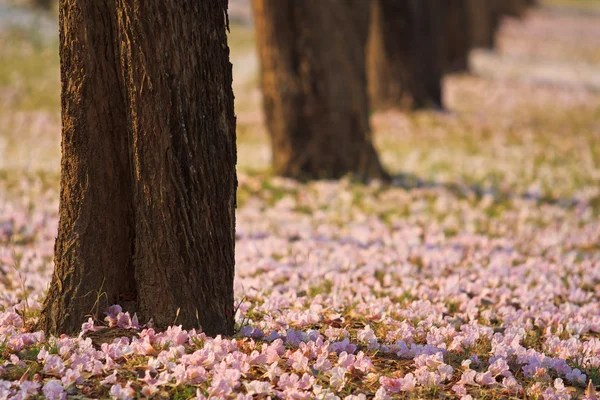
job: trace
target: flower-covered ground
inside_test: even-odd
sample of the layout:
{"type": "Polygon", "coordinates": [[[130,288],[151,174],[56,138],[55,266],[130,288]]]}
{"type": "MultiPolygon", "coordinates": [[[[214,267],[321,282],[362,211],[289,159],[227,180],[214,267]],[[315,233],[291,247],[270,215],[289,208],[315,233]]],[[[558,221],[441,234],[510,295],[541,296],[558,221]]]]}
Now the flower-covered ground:
{"type": "MultiPolygon", "coordinates": [[[[445,84],[449,112],[391,113],[375,114],[373,122],[383,162],[397,175],[393,186],[356,184],[349,179],[302,184],[248,169],[263,170],[268,154],[256,98],[255,59],[251,53],[233,53],[236,68],[241,163],[236,253],[237,335],[210,339],[199,331],[182,331],[177,325],[158,333],[115,305],[96,321],[83,321],[80,337],[47,337],[31,330],[51,276],[53,244],[57,228],[58,189],[56,149],[38,147],[40,134],[48,144],[59,141],[56,108],[24,106],[28,91],[1,81],[4,129],[0,144],[0,221],[0,399],[50,398],[283,398],[356,399],[375,398],[596,399],[600,374],[600,93],[593,85],[597,76],[578,73],[600,68],[600,43],[597,39],[600,16],[536,10],[525,22],[509,21],[502,30],[499,55],[477,54],[473,64],[481,65],[494,56],[494,68],[483,68],[480,75],[449,76],[445,84]]],[[[32,55],[46,57],[33,46],[32,55]]]]}

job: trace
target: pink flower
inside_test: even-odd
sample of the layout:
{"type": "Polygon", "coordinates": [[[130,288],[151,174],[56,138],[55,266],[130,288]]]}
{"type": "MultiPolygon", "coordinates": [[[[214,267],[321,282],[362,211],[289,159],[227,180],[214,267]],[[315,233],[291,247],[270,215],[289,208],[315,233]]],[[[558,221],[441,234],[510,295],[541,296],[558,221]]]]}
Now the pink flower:
{"type": "Polygon", "coordinates": [[[356,358],[354,355],[346,353],[347,352],[342,352],[339,356],[337,364],[342,367],[346,369],[351,369],[351,368],[356,360],[356,358]]]}
{"type": "Polygon", "coordinates": [[[339,342],[335,342],[331,343],[329,347],[329,351],[338,353],[346,352],[350,354],[353,354],[356,350],[356,345],[350,343],[349,339],[347,338],[346,338],[339,342]]]}
{"type": "Polygon", "coordinates": [[[88,321],[82,324],[81,334],[91,331],[94,331],[100,329],[100,327],[96,327],[94,326],[94,322],[92,318],[89,318],[88,321]]]}
{"type": "Polygon", "coordinates": [[[308,371],[308,358],[303,355],[301,351],[298,350],[293,352],[289,360],[288,359],[288,364],[295,370],[302,372],[304,371],[308,371]]]}
{"type": "Polygon", "coordinates": [[[290,388],[294,389],[298,388],[298,383],[300,379],[299,376],[293,373],[291,374],[285,373],[280,376],[277,386],[283,390],[290,388]]]}
{"type": "Polygon", "coordinates": [[[495,377],[500,375],[505,376],[509,376],[511,375],[509,366],[505,358],[499,358],[489,365],[488,371],[493,375],[491,376],[495,377]]]}
{"type": "Polygon", "coordinates": [[[266,372],[265,375],[267,377],[272,381],[281,374],[282,370],[278,366],[277,362],[274,362],[268,367],[266,372]]]}
{"type": "Polygon", "coordinates": [[[288,329],[286,332],[286,343],[287,343],[293,346],[297,346],[301,343],[300,342],[306,339],[306,335],[305,333],[301,331],[297,331],[292,329],[288,329]]]}
{"type": "Polygon", "coordinates": [[[47,381],[42,390],[46,399],[51,400],[63,400],[67,398],[67,395],[64,390],[62,384],[57,380],[54,379],[47,381]]]}
{"type": "Polygon", "coordinates": [[[61,380],[64,387],[68,387],[72,385],[77,383],[81,383],[81,378],[80,373],[78,370],[69,368],[70,369],[67,369],[64,375],[61,380]]]}
{"type": "Polygon", "coordinates": [[[346,380],[345,376],[347,371],[346,368],[340,367],[334,367],[329,370],[330,378],[330,383],[331,387],[335,390],[341,390],[345,386],[346,380]]]}
{"type": "Polygon", "coordinates": [[[323,356],[318,358],[313,366],[314,369],[318,371],[325,372],[331,369],[332,365],[330,361],[328,360],[326,355],[323,356]]]}
{"type": "Polygon", "coordinates": [[[456,385],[452,386],[452,391],[458,396],[464,396],[468,394],[467,391],[466,387],[462,384],[458,384],[458,382],[456,385]]]}
{"type": "Polygon", "coordinates": [[[58,376],[63,372],[64,368],[64,364],[60,356],[54,355],[48,355],[45,360],[43,370],[45,374],[58,376]]]}
{"type": "Polygon", "coordinates": [[[489,386],[494,385],[497,383],[493,376],[492,376],[491,372],[488,371],[484,373],[478,373],[476,377],[476,382],[480,384],[481,385],[487,385],[489,386]]]}
{"type": "Polygon", "coordinates": [[[267,394],[272,391],[272,387],[270,383],[261,381],[254,380],[250,382],[244,382],[244,386],[246,387],[246,390],[249,395],[254,395],[267,394]]]}
{"type": "Polygon", "coordinates": [[[428,387],[435,387],[439,386],[442,381],[442,377],[438,374],[434,372],[429,371],[427,367],[423,366],[415,370],[415,377],[418,383],[423,386],[428,387]]]}
{"type": "Polygon", "coordinates": [[[475,381],[475,377],[477,376],[477,372],[473,370],[468,370],[464,372],[463,372],[461,376],[461,378],[458,384],[463,385],[478,385],[475,381]]]}
{"type": "Polygon", "coordinates": [[[135,318],[136,321],[134,322],[131,317],[128,311],[124,313],[120,313],[117,315],[116,322],[116,326],[126,329],[135,328],[140,328],[139,323],[137,323],[137,315],[135,318]]]}
{"type": "Polygon", "coordinates": [[[454,370],[452,366],[445,364],[443,364],[438,366],[437,370],[440,375],[442,379],[442,381],[446,381],[452,378],[452,375],[454,370]]]}
{"type": "Polygon", "coordinates": [[[109,393],[110,393],[111,398],[115,399],[124,400],[132,400],[135,393],[134,390],[130,386],[130,382],[128,382],[124,387],[119,384],[116,384],[112,386],[109,393]]]}
{"type": "Polygon", "coordinates": [[[366,394],[360,393],[357,395],[352,394],[345,397],[344,400],[367,400],[366,394]]]}
{"type": "Polygon", "coordinates": [[[159,390],[159,388],[155,385],[146,385],[142,387],[141,391],[142,395],[149,398],[155,395],[159,390]]]}
{"type": "Polygon", "coordinates": [[[502,382],[502,386],[504,386],[509,392],[513,394],[517,394],[521,392],[522,388],[520,384],[518,382],[513,376],[511,376],[503,378],[502,382]]]}
{"type": "Polygon", "coordinates": [[[184,381],[189,384],[198,384],[207,380],[207,374],[206,370],[202,367],[196,366],[188,366],[185,372],[185,377],[184,381]]]}
{"type": "Polygon", "coordinates": [[[380,377],[379,381],[385,390],[393,393],[404,392],[408,392],[413,391],[415,387],[417,382],[413,374],[408,372],[404,377],[400,378],[396,378],[380,377]]]}
{"type": "Polygon", "coordinates": [[[386,389],[383,386],[379,388],[375,394],[374,399],[375,400],[390,400],[391,398],[387,393],[386,389]]]}
{"type": "Polygon", "coordinates": [[[208,390],[210,397],[225,397],[232,393],[232,389],[226,380],[221,378],[217,378],[212,381],[211,385],[208,390]]]}
{"type": "Polygon", "coordinates": [[[264,332],[260,329],[256,327],[252,327],[247,325],[241,328],[238,334],[240,335],[240,336],[252,338],[260,338],[264,337],[264,332]]]}
{"type": "Polygon", "coordinates": [[[580,384],[583,385],[586,383],[587,377],[586,375],[582,373],[579,369],[573,369],[572,371],[566,374],[566,379],[574,383],[580,384]]]}
{"type": "Polygon", "coordinates": [[[376,335],[369,325],[362,329],[359,329],[357,333],[357,339],[363,342],[368,344],[368,348],[371,349],[375,349],[379,347],[379,346],[376,335]]]}
{"type": "Polygon", "coordinates": [[[306,390],[307,390],[314,386],[316,379],[312,376],[306,373],[304,373],[300,380],[299,380],[297,385],[299,389],[306,390]]]}
{"type": "Polygon", "coordinates": [[[183,330],[181,325],[177,326],[172,326],[168,327],[166,332],[164,334],[166,340],[163,340],[163,342],[168,342],[172,345],[177,346],[183,345],[189,340],[189,336],[187,331],[183,330]]]}
{"type": "Polygon", "coordinates": [[[105,321],[108,322],[109,326],[112,327],[117,326],[117,319],[118,315],[122,313],[122,307],[119,305],[114,305],[110,306],[107,312],[105,312],[106,318],[105,316],[105,321]]]}
{"type": "Polygon", "coordinates": [[[27,399],[28,397],[37,395],[40,387],[41,386],[39,383],[35,382],[27,381],[23,381],[25,382],[20,383],[20,394],[22,399],[27,399]]]}
{"type": "Polygon", "coordinates": [[[371,360],[370,357],[366,356],[361,350],[357,355],[353,365],[353,368],[360,371],[364,373],[366,373],[373,369],[373,365],[371,360]]]}
{"type": "MultiPolygon", "coordinates": [[[[116,369],[113,373],[102,380],[101,379],[100,384],[104,385],[115,384],[117,381],[117,372],[116,369]]],[[[146,371],[147,373],[149,372],[147,371],[146,371]]]]}

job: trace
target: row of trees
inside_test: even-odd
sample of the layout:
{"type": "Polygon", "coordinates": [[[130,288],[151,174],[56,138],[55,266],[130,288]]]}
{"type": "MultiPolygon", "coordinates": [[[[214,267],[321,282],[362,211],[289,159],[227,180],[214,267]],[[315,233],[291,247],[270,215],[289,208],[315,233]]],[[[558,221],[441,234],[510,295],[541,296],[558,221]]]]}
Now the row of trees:
{"type": "Polygon", "coordinates": [[[466,69],[469,50],[477,47],[490,48],[494,46],[494,35],[503,15],[520,15],[533,1],[524,0],[328,0],[282,1],[278,0],[253,0],[253,5],[261,67],[261,78],[267,127],[271,138],[274,171],[278,174],[299,179],[336,178],[352,172],[360,178],[387,178],[373,145],[368,118],[369,109],[394,108],[408,109],[429,108],[443,108],[442,81],[444,73],[466,69]]]}
{"type": "MultiPolygon", "coordinates": [[[[62,124],[62,155],[59,229],[55,249],[55,271],[37,327],[51,333],[76,333],[87,316],[101,317],[108,305],[118,303],[145,322],[151,318],[159,329],[177,322],[186,328],[201,327],[210,335],[234,332],[233,298],[236,165],[235,118],[233,110],[232,76],[227,41],[227,0],[164,0],[159,2],[130,0],[59,0],[62,124]]],[[[371,75],[371,101],[378,106],[441,107],[441,75],[449,68],[463,65],[468,49],[491,39],[498,9],[491,4],[509,4],[504,0],[279,0],[254,0],[265,112],[273,147],[273,162],[276,173],[294,177],[338,177],[351,171],[365,177],[386,177],[373,145],[368,117],[367,74],[371,75]]]]}

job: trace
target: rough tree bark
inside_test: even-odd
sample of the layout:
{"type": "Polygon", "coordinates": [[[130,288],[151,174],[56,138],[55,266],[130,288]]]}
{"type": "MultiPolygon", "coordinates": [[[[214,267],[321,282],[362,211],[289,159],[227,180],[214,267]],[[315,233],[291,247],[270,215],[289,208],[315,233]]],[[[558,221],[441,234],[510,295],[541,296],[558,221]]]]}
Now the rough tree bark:
{"type": "Polygon", "coordinates": [[[368,117],[368,101],[366,91],[366,75],[364,59],[368,25],[369,6],[367,1],[337,0],[253,0],[253,6],[261,71],[261,80],[266,121],[271,140],[274,170],[277,174],[300,179],[337,178],[351,172],[360,177],[386,177],[373,145],[368,117]]]}
{"type": "Polygon", "coordinates": [[[372,11],[367,60],[368,65],[370,101],[375,108],[387,108],[391,107],[408,108],[443,108],[441,83],[445,60],[444,23],[444,5],[442,0],[376,0],[372,3],[372,11]]]}
{"type": "Polygon", "coordinates": [[[201,326],[209,335],[233,332],[233,313],[235,165],[236,159],[231,67],[226,35],[226,0],[203,2],[188,0],[168,0],[161,2],[140,2],[132,0],[60,0],[60,42],[63,126],[60,213],[59,229],[55,247],[55,270],[38,327],[53,334],[78,332],[87,315],[99,316],[109,304],[119,304],[132,313],[137,312],[142,321],[152,318],[158,329],[176,323],[188,328],[201,326]]]}

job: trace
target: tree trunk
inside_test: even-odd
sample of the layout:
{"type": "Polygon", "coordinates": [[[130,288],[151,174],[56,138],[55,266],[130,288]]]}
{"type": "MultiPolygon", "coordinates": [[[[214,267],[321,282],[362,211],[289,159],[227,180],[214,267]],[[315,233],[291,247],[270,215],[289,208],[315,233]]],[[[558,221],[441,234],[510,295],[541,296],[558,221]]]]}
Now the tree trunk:
{"type": "Polygon", "coordinates": [[[467,0],[470,40],[470,44],[471,48],[482,48],[493,49],[495,45],[495,34],[500,22],[500,16],[498,10],[498,3],[506,0],[467,0]]]}
{"type": "Polygon", "coordinates": [[[441,0],[374,0],[372,4],[372,15],[368,51],[369,90],[371,102],[375,108],[397,107],[402,108],[442,108],[442,91],[441,84],[445,55],[443,32],[444,5],[441,0]]]}
{"type": "Polygon", "coordinates": [[[451,72],[466,71],[468,68],[468,59],[470,48],[470,40],[468,26],[468,12],[467,5],[465,0],[448,0],[446,7],[447,13],[447,17],[443,28],[445,29],[446,39],[445,72],[451,72]]]}
{"type": "Polygon", "coordinates": [[[526,11],[528,7],[534,5],[534,2],[527,0],[503,0],[498,3],[499,11],[501,15],[506,15],[516,17],[522,17],[526,11]]]}
{"type": "Polygon", "coordinates": [[[281,175],[300,179],[337,178],[351,172],[361,177],[386,177],[373,145],[368,118],[368,103],[366,91],[366,75],[364,61],[369,9],[368,2],[345,0],[254,0],[253,5],[261,70],[261,81],[267,126],[271,139],[274,172],[281,175]]]}
{"type": "Polygon", "coordinates": [[[101,318],[101,312],[110,304],[121,304],[126,311],[137,312],[142,322],[151,318],[159,330],[176,323],[188,328],[201,326],[207,334],[233,333],[234,216],[236,179],[235,122],[226,32],[226,0],[206,2],[187,0],[142,3],[129,0],[60,0],[60,39],[63,125],[60,218],[55,250],[55,270],[38,327],[53,334],[78,332],[87,315],[101,318]]]}
{"type": "Polygon", "coordinates": [[[33,0],[32,4],[33,4],[34,7],[39,8],[45,10],[51,10],[55,5],[57,3],[56,0],[33,0]]]}

